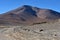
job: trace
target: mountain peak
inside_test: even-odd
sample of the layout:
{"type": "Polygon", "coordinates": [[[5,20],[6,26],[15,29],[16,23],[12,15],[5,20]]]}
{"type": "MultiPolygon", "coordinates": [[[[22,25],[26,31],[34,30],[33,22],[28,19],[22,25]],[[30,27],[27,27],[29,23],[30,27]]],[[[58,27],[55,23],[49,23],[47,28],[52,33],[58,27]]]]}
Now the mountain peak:
{"type": "Polygon", "coordinates": [[[27,9],[31,9],[33,7],[28,5],[24,5],[20,8],[22,8],[25,9],[23,8],[27,9]]]}
{"type": "Polygon", "coordinates": [[[32,7],[28,5],[27,5],[23,5],[23,7],[32,7]]]}
{"type": "Polygon", "coordinates": [[[0,17],[0,24],[32,24],[43,23],[55,21],[59,19],[60,19],[60,13],[53,10],[48,9],[44,9],[36,7],[34,7],[27,5],[23,5],[23,6],[9,12],[5,14],[2,14],[0,17]]]}

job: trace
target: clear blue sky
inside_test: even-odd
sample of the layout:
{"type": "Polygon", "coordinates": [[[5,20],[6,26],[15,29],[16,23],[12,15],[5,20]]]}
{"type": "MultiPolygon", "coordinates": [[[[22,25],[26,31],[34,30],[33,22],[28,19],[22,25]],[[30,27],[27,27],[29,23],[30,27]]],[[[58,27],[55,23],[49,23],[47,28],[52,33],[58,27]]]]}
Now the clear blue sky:
{"type": "Polygon", "coordinates": [[[54,10],[60,12],[60,0],[0,0],[0,14],[8,11],[19,7],[23,5],[28,5],[35,6],[41,8],[53,9],[54,10]]]}

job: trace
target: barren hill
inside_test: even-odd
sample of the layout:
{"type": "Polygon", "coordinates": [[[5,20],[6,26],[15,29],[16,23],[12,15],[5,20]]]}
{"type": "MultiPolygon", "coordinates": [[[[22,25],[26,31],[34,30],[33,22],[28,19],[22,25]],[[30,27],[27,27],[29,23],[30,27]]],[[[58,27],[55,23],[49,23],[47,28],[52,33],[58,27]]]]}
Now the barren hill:
{"type": "Polygon", "coordinates": [[[12,25],[25,24],[35,24],[40,23],[53,22],[57,21],[60,17],[60,13],[49,9],[45,9],[34,7],[27,5],[22,6],[20,7],[5,13],[0,15],[0,24],[11,25],[12,23],[12,25]]]}
{"type": "Polygon", "coordinates": [[[10,11],[3,14],[0,14],[0,40],[60,40],[60,13],[49,9],[45,9],[34,7],[28,5],[24,5],[24,6],[18,8],[10,11]],[[22,25],[21,26],[21,24],[22,24],[22,25]]]}

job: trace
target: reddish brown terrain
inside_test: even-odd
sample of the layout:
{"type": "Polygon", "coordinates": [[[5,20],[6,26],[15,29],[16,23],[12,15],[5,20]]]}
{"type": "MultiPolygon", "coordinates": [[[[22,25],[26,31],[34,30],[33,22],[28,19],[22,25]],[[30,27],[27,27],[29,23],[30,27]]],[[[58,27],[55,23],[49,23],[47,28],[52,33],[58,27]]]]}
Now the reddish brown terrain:
{"type": "Polygon", "coordinates": [[[49,9],[45,9],[34,7],[27,5],[23,5],[25,6],[22,6],[18,8],[5,13],[0,15],[0,24],[2,25],[3,24],[8,25],[12,25],[25,24],[37,24],[41,23],[52,22],[57,21],[60,17],[60,13],[57,12],[49,9]]]}
{"type": "Polygon", "coordinates": [[[34,7],[27,5],[23,5],[25,6],[22,6],[16,9],[10,11],[3,14],[0,14],[0,40],[60,40],[60,13],[49,9],[45,9],[34,7]],[[22,25],[21,26],[21,24],[22,24],[22,25]],[[23,24],[24,24],[24,25],[23,26],[23,24]]]}

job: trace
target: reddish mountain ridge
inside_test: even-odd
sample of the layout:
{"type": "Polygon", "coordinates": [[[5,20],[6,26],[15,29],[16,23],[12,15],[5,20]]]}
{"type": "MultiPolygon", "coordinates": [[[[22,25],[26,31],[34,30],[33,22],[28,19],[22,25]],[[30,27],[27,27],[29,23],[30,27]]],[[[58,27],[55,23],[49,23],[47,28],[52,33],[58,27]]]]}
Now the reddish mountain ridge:
{"type": "Polygon", "coordinates": [[[45,9],[34,7],[28,5],[24,5],[24,6],[18,8],[10,11],[3,14],[0,14],[0,24],[3,25],[13,25],[26,24],[30,24],[28,25],[33,24],[40,23],[53,22],[58,20],[59,18],[60,20],[60,13],[49,9],[45,9]]]}

